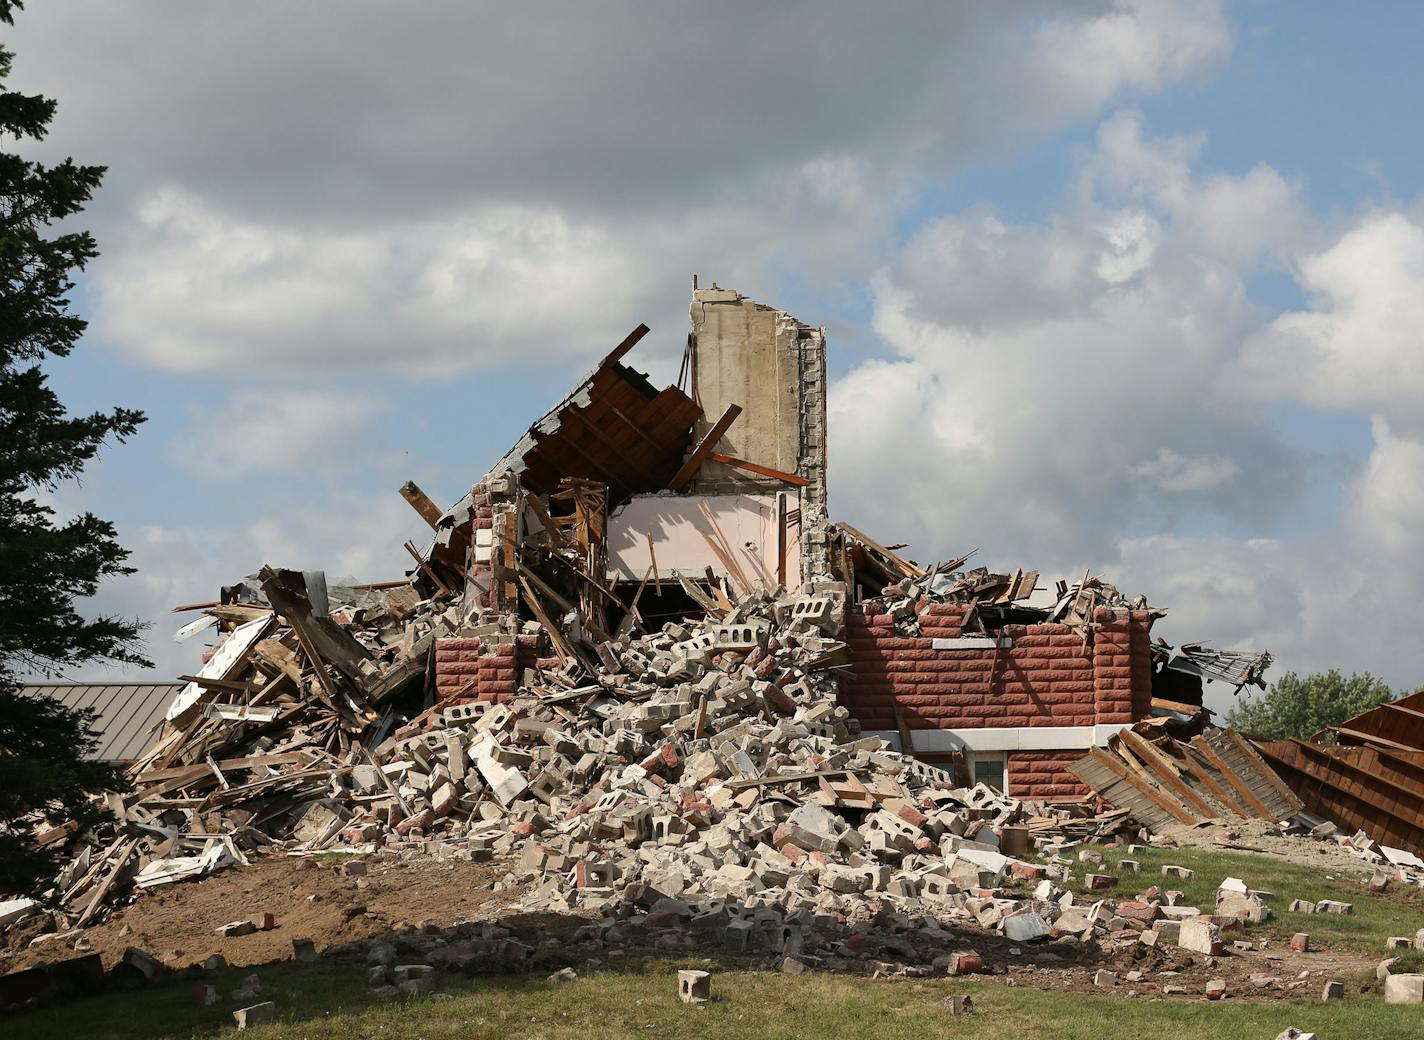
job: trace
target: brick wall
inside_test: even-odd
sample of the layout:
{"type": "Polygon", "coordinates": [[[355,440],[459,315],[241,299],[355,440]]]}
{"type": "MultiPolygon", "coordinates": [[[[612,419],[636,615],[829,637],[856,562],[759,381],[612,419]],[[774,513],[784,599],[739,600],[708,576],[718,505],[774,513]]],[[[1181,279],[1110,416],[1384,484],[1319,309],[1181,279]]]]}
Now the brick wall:
{"type": "Polygon", "coordinates": [[[1081,800],[1090,797],[1091,790],[1068,771],[1068,766],[1079,760],[1085,753],[1083,749],[1072,750],[1022,751],[1009,753],[1007,763],[1007,778],[1008,794],[1013,797],[1044,800],[1081,800]]]}
{"type": "Polygon", "coordinates": [[[487,645],[478,637],[453,637],[436,640],[435,680],[438,703],[448,705],[478,700],[504,702],[512,699],[519,686],[524,669],[536,665],[537,637],[520,635],[512,641],[487,645]]]}
{"type": "Polygon", "coordinates": [[[1066,625],[1008,625],[1001,633],[1012,642],[1007,648],[935,650],[933,639],[960,637],[967,608],[956,604],[930,604],[921,615],[919,637],[897,636],[889,615],[847,614],[846,631],[852,654],[852,673],[843,686],[841,699],[867,730],[895,730],[894,707],[897,703],[911,728],[1045,727],[1128,723],[1150,711],[1150,675],[1149,620],[1143,612],[1099,611],[1094,641],[1085,649],[1080,635],[1066,625]]]}
{"type": "MultiPolygon", "coordinates": [[[[968,607],[954,604],[929,604],[920,615],[920,636],[897,636],[889,615],[847,614],[846,637],[852,652],[852,673],[842,685],[841,700],[866,730],[895,731],[897,705],[911,730],[945,729],[1081,727],[1130,723],[1150,714],[1151,684],[1150,619],[1144,611],[1100,610],[1093,641],[1085,648],[1081,635],[1065,625],[1008,625],[1001,632],[1011,645],[984,649],[933,649],[934,638],[960,638],[968,607]]],[[[1087,792],[1065,768],[1083,754],[1082,749],[1010,752],[1007,785],[1015,795],[1037,797],[1079,797],[1087,792]]]]}

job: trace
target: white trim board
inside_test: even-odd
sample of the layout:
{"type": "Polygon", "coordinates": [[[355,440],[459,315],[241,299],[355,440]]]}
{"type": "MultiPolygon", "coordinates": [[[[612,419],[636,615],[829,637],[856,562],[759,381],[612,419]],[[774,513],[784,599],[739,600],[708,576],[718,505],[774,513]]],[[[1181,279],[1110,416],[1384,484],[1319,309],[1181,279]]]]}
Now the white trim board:
{"type": "Polygon", "coordinates": [[[962,636],[949,638],[933,638],[931,646],[933,650],[965,650],[1008,649],[1012,647],[1012,637],[999,638],[983,636],[962,636]]]}
{"type": "MultiPolygon", "coordinates": [[[[1056,727],[1017,727],[938,729],[911,729],[915,751],[967,750],[980,752],[1005,751],[1075,750],[1105,745],[1110,737],[1130,724],[1107,724],[1090,726],[1056,727]]],[[[899,736],[896,731],[866,731],[864,735],[879,737],[899,746],[899,736]]]]}

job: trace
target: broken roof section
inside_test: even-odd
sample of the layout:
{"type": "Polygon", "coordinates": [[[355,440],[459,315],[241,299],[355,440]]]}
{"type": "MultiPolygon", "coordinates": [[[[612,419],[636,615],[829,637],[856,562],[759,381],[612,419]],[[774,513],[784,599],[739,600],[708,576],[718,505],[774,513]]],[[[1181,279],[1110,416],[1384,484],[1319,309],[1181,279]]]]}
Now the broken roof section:
{"type": "Polygon", "coordinates": [[[1154,655],[1163,668],[1208,680],[1219,681],[1233,685],[1238,693],[1245,685],[1254,685],[1262,689],[1266,688],[1264,674],[1275,658],[1268,652],[1251,650],[1213,650],[1203,642],[1183,643],[1172,654],[1172,647],[1160,641],[1153,647],[1154,655]]]}
{"type": "Polygon", "coordinates": [[[621,360],[650,330],[641,323],[559,403],[546,413],[511,450],[492,467],[486,481],[511,472],[525,489],[543,495],[557,490],[562,478],[574,477],[594,480],[609,486],[611,502],[622,502],[638,492],[654,492],[667,487],[681,466],[694,423],[703,410],[677,386],[656,391],[644,374],[622,364],[621,360]]]}

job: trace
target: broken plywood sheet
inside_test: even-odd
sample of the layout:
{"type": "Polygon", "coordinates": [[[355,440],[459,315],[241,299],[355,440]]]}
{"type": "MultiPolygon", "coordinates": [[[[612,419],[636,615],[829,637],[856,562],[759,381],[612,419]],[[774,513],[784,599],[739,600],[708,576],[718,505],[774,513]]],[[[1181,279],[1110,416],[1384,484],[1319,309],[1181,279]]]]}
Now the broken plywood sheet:
{"type": "MultiPolygon", "coordinates": [[[[273,622],[273,615],[269,613],[239,626],[217,647],[197,675],[204,679],[224,680],[245,658],[250,647],[264,635],[273,622]]],[[[204,687],[195,682],[190,682],[177,693],[165,714],[166,720],[176,726],[185,725],[192,717],[193,710],[205,694],[204,687]]]]}

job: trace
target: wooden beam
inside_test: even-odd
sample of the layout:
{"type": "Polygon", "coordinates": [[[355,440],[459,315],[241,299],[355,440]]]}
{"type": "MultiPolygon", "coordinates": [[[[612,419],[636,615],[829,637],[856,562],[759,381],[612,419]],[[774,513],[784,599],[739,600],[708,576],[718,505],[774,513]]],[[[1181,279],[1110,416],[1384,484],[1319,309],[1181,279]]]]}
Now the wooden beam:
{"type": "Polygon", "coordinates": [[[518,581],[525,591],[527,602],[539,623],[544,627],[556,652],[565,666],[579,662],[579,659],[558,628],[548,616],[532,586],[526,579],[525,573],[517,573],[518,581]]]}
{"type": "Polygon", "coordinates": [[[618,363],[650,330],[646,324],[640,323],[599,363],[598,370],[600,371],[618,363]]]}
{"type": "Polygon", "coordinates": [[[811,482],[803,477],[715,451],[708,454],[708,459],[748,471],[763,476],[773,478],[798,487],[806,486],[811,482]]]}
{"type": "Polygon", "coordinates": [[[1218,811],[1182,780],[1174,765],[1151,743],[1129,729],[1123,729],[1119,735],[1151,769],[1154,775],[1174,791],[1186,804],[1206,818],[1219,815],[1218,811]]]}
{"type": "Polygon", "coordinates": [[[1217,752],[1200,734],[1191,740],[1191,746],[1201,753],[1222,775],[1243,800],[1259,818],[1269,820],[1274,818],[1271,812],[1246,784],[1240,779],[1217,752]]]}
{"type": "Polygon", "coordinates": [[[1404,706],[1396,702],[1384,702],[1380,707],[1396,712],[1402,713],[1418,719],[1424,719],[1424,711],[1404,706]]]}
{"type": "Polygon", "coordinates": [[[183,682],[193,682],[208,689],[246,694],[253,692],[254,687],[251,682],[244,681],[207,678],[191,675],[181,675],[177,678],[183,682]]]}
{"type": "Polygon", "coordinates": [[[433,529],[437,528],[439,520],[443,513],[433,501],[412,481],[407,481],[399,489],[400,493],[412,507],[427,523],[433,529]]]}
{"type": "Polygon", "coordinates": [[[668,487],[676,492],[684,489],[742,411],[741,407],[735,404],[730,404],[721,416],[698,442],[685,462],[669,483],[668,487]]]}
{"type": "Polygon", "coordinates": [[[1350,737],[1362,742],[1365,746],[1377,746],[1395,750],[1408,751],[1419,751],[1417,747],[1347,727],[1341,726],[1335,728],[1337,734],[1350,737]]]}
{"type": "Polygon", "coordinates": [[[403,546],[416,563],[419,570],[425,574],[434,584],[441,595],[450,595],[452,591],[425,560],[412,542],[406,541],[403,546]]]}
{"type": "Polygon", "coordinates": [[[854,527],[844,522],[838,522],[837,526],[843,531],[849,534],[856,540],[895,563],[906,574],[917,579],[925,577],[927,573],[924,569],[901,557],[887,547],[876,541],[854,527]]]}
{"type": "Polygon", "coordinates": [[[1195,826],[1199,821],[1177,803],[1165,797],[1163,793],[1130,771],[1126,765],[1115,755],[1101,748],[1094,747],[1090,752],[1090,756],[1112,772],[1121,780],[1127,783],[1173,818],[1188,826],[1195,826]]]}

